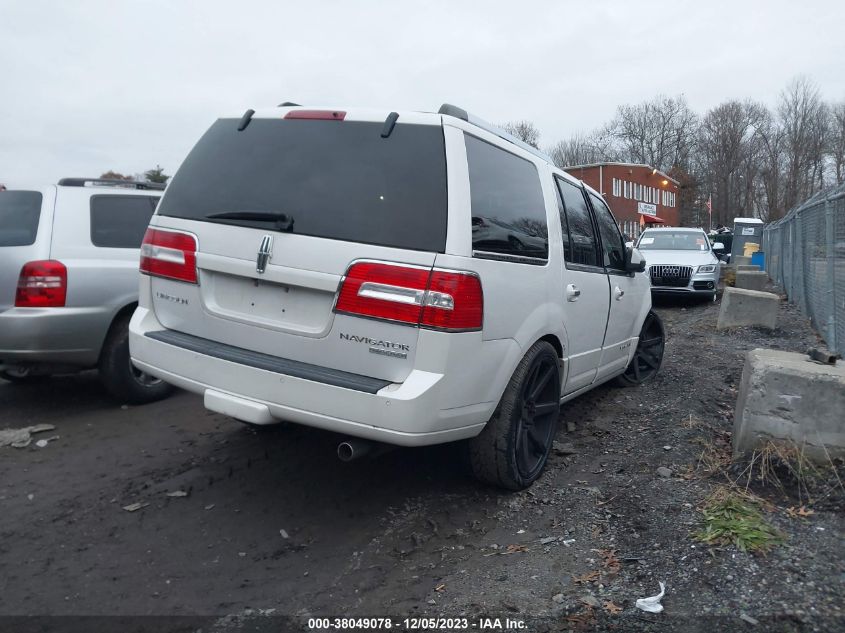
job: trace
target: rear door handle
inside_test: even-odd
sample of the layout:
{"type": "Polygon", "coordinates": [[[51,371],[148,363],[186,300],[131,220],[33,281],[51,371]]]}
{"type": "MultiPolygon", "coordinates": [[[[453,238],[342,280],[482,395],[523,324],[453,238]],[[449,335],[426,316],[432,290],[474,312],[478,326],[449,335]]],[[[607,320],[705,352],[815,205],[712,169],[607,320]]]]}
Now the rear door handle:
{"type": "Polygon", "coordinates": [[[622,299],[625,293],[620,287],[616,286],[614,290],[615,294],[615,297],[617,301],[622,299]]]}
{"type": "Polygon", "coordinates": [[[566,297],[569,302],[575,302],[580,297],[581,293],[579,288],[573,284],[568,284],[566,288],[566,297]]]}

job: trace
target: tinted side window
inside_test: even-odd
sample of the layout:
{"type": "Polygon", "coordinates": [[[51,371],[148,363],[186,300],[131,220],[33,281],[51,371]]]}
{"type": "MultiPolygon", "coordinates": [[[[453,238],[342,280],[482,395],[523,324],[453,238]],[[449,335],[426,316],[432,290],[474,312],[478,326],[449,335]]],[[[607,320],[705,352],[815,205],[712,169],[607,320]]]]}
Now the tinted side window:
{"type": "Polygon", "coordinates": [[[544,259],[548,256],[548,231],[545,207],[538,170],[532,163],[469,135],[465,135],[471,194],[473,250],[544,259]]]}
{"type": "Polygon", "coordinates": [[[620,232],[613,216],[605,202],[594,194],[590,193],[590,199],[594,210],[601,235],[604,255],[604,266],[620,270],[625,270],[625,249],[620,232]]]}
{"type": "Polygon", "coordinates": [[[143,237],[158,200],[154,197],[140,196],[100,195],[92,196],[90,201],[91,241],[95,246],[114,248],[140,248],[143,237]]]}
{"type": "Polygon", "coordinates": [[[2,191],[0,195],[0,247],[7,246],[24,246],[33,244],[36,238],[42,202],[42,194],[34,191],[2,191]]]}
{"type": "Polygon", "coordinates": [[[597,254],[597,240],[589,209],[581,187],[564,180],[557,180],[558,188],[564,203],[566,217],[569,229],[571,244],[571,257],[566,260],[575,264],[600,266],[597,254]]]}
{"type": "MultiPolygon", "coordinates": [[[[571,261],[571,243],[568,224],[563,202],[560,191],[560,185],[557,183],[556,188],[560,225],[561,223],[562,241],[565,261],[571,261]]],[[[560,180],[559,178],[555,177],[556,182],[560,180]]]]}

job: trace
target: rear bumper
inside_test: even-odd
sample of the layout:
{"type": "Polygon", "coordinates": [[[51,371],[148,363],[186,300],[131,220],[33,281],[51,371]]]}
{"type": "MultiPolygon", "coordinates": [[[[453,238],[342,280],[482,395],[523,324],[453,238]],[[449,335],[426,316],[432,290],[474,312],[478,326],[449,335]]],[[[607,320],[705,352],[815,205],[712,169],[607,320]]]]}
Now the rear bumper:
{"type": "Polygon", "coordinates": [[[0,366],[27,363],[50,363],[76,365],[86,367],[96,365],[101,347],[110,323],[111,313],[103,308],[72,308],[11,308],[0,313],[0,366]]]}
{"type": "Polygon", "coordinates": [[[323,380],[317,373],[306,378],[284,373],[284,368],[271,365],[254,366],[254,353],[241,350],[245,355],[241,363],[233,353],[201,352],[184,345],[174,338],[167,342],[157,333],[166,332],[150,309],[139,307],[130,322],[130,350],[134,364],[145,371],[184,389],[203,395],[205,404],[211,410],[259,424],[285,420],[352,436],[403,446],[418,446],[442,443],[468,438],[479,433],[495,408],[495,401],[443,409],[442,402],[450,391],[443,374],[414,369],[402,383],[367,388],[369,379],[362,377],[361,387],[356,389],[354,380],[344,383],[337,376],[323,380]]]}

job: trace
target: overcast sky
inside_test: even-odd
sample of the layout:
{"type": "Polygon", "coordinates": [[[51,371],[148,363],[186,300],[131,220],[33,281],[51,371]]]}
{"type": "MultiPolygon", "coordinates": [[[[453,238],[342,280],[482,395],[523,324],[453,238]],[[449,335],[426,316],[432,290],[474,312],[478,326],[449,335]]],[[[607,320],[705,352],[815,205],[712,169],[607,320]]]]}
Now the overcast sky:
{"type": "Polygon", "coordinates": [[[141,172],[160,163],[171,174],[215,117],[288,100],[303,103],[436,110],[442,102],[451,102],[495,123],[528,118],[540,129],[542,147],[610,120],[618,104],[639,102],[659,94],[683,94],[700,114],[727,98],[752,98],[772,105],[790,78],[805,73],[818,83],[826,100],[845,101],[845,0],[653,2],[649,0],[618,1],[404,2],[247,1],[0,0],[0,181],[12,188],[52,183],[62,176],[96,176],[110,169],[126,173],[141,172]]]}

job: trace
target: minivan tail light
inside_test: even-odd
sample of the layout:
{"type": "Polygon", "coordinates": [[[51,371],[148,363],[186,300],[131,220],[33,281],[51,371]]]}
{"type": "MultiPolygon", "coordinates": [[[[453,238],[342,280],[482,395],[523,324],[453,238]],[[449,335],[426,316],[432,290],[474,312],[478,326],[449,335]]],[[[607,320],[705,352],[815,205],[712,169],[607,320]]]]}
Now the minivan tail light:
{"type": "Polygon", "coordinates": [[[65,307],[67,290],[67,267],[57,260],[39,260],[26,263],[21,270],[16,291],[15,307],[65,307]]]}
{"type": "Polygon", "coordinates": [[[414,267],[374,262],[359,262],[351,265],[342,282],[334,312],[387,320],[434,329],[450,331],[468,331],[481,329],[483,320],[483,297],[480,279],[476,274],[466,272],[414,267]]]}
{"type": "Polygon", "coordinates": [[[197,242],[195,237],[188,233],[160,229],[149,227],[146,232],[141,246],[140,257],[140,271],[146,274],[195,284],[198,283],[196,260],[197,242]]]}

